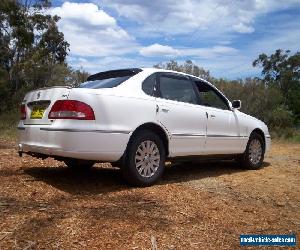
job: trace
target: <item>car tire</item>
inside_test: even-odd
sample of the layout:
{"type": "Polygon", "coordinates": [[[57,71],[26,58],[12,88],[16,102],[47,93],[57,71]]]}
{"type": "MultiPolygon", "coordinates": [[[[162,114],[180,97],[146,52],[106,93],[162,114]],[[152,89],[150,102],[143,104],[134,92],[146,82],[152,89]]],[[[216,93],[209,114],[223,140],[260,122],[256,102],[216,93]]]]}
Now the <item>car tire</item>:
{"type": "Polygon", "coordinates": [[[94,162],[92,161],[77,159],[66,159],[68,160],[64,160],[64,162],[66,165],[68,167],[72,169],[81,170],[86,169],[90,169],[92,166],[93,168],[94,162]]]}
{"type": "Polygon", "coordinates": [[[242,154],[239,160],[240,163],[242,168],[246,169],[255,170],[261,168],[263,163],[265,150],[265,144],[263,139],[261,135],[257,133],[253,132],[250,136],[249,140],[248,141],[246,149],[243,155],[242,154]]]}
{"type": "Polygon", "coordinates": [[[130,141],[126,150],[125,164],[121,169],[124,177],[127,182],[135,186],[149,186],[155,183],[162,175],[164,171],[165,167],[165,159],[166,157],[165,148],[162,141],[158,135],[148,130],[140,130],[135,133],[130,141]]]}

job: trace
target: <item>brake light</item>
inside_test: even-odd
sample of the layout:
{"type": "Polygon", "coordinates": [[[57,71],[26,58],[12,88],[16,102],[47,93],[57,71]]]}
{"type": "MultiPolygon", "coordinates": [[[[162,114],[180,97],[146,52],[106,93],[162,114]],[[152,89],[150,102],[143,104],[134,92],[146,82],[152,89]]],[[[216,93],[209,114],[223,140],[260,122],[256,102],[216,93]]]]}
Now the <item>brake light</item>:
{"type": "Polygon", "coordinates": [[[54,104],[51,109],[48,116],[49,119],[68,119],[87,120],[95,120],[95,117],[93,109],[87,104],[79,101],[73,100],[59,100],[54,103],[54,104]]]}
{"type": "Polygon", "coordinates": [[[25,120],[26,118],[26,105],[24,104],[23,103],[20,107],[20,113],[21,117],[20,118],[21,120],[25,120]]]}

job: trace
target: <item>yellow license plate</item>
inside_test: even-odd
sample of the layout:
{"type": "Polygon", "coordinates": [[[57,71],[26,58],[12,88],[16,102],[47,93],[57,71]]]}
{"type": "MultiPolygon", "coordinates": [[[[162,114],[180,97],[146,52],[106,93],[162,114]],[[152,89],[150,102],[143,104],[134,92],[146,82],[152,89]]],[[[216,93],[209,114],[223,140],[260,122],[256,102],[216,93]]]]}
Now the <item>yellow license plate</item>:
{"type": "Polygon", "coordinates": [[[42,119],[45,111],[45,108],[44,107],[36,106],[37,107],[33,107],[30,118],[33,119],[42,119]]]}

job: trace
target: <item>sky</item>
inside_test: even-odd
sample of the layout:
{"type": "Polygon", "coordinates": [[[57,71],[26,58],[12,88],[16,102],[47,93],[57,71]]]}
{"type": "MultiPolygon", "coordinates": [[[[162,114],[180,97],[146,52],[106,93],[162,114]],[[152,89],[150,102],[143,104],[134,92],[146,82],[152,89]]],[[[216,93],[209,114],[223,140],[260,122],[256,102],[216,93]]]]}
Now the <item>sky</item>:
{"type": "Polygon", "coordinates": [[[63,32],[66,40],[70,43],[70,50],[67,61],[75,69],[81,68],[91,73],[113,69],[135,67],[151,67],[155,64],[175,60],[182,63],[186,60],[191,60],[200,67],[210,71],[212,76],[230,79],[258,76],[262,69],[252,67],[252,63],[261,53],[272,54],[277,49],[289,50],[293,53],[300,51],[300,0],[101,0],[87,0],[73,1],[53,0],[49,13],[62,17],[58,23],[59,30],[63,32]]]}

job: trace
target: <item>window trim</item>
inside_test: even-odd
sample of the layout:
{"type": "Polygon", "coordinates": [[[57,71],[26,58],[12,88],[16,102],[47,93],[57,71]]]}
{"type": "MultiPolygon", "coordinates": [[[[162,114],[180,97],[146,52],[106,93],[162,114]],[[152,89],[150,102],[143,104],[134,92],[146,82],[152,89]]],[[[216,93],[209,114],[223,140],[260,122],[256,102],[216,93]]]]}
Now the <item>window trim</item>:
{"type": "Polygon", "coordinates": [[[156,85],[155,97],[165,100],[179,102],[177,103],[182,103],[192,105],[199,105],[200,103],[200,98],[197,91],[198,91],[195,83],[191,78],[191,77],[185,75],[173,73],[174,72],[158,72],[156,78],[156,82],[155,87],[156,85]],[[190,82],[191,82],[195,95],[196,95],[197,103],[192,103],[180,101],[169,99],[163,98],[161,93],[160,84],[161,84],[160,79],[163,76],[175,79],[186,80],[187,80],[190,82]]]}
{"type": "Polygon", "coordinates": [[[141,88],[144,94],[146,94],[148,96],[156,97],[157,93],[157,82],[158,80],[157,75],[158,73],[156,72],[154,73],[152,73],[149,75],[142,81],[141,88]],[[144,84],[145,81],[149,78],[153,76],[153,74],[155,78],[155,82],[153,86],[152,93],[151,95],[145,92],[143,88],[144,84]]]}
{"type": "Polygon", "coordinates": [[[199,105],[203,107],[214,108],[221,110],[226,110],[231,111],[232,109],[230,103],[230,102],[215,86],[210,83],[205,81],[206,80],[195,78],[197,77],[170,72],[154,72],[147,76],[143,81],[141,87],[143,92],[148,96],[159,98],[164,100],[173,101],[181,103],[195,105],[199,105]],[[197,103],[191,103],[179,101],[168,99],[163,98],[161,94],[160,87],[160,78],[161,76],[165,76],[170,78],[179,79],[189,80],[192,84],[197,99],[197,103]],[[199,90],[196,82],[200,82],[210,87],[224,103],[227,107],[227,109],[223,109],[215,107],[211,107],[203,105],[200,96],[199,90]],[[143,85],[145,80],[154,75],[155,75],[155,83],[153,86],[153,91],[152,95],[150,95],[143,90],[143,85]]]}
{"type": "Polygon", "coordinates": [[[91,88],[87,88],[88,89],[98,89],[113,88],[117,87],[121,85],[128,80],[134,76],[142,72],[142,69],[138,68],[129,68],[127,69],[120,69],[105,71],[94,74],[89,76],[86,80],[86,81],[78,85],[76,88],[86,88],[82,86],[83,83],[96,81],[99,80],[99,81],[104,80],[123,77],[129,77],[116,85],[112,87],[91,88]]]}
{"type": "Polygon", "coordinates": [[[194,83],[197,90],[196,90],[198,94],[200,102],[199,105],[204,106],[202,107],[214,108],[225,111],[223,110],[231,111],[231,108],[229,100],[215,87],[211,84],[201,79],[191,78],[191,79],[194,83]],[[222,109],[217,107],[211,106],[207,106],[202,104],[202,101],[200,97],[200,92],[196,82],[202,82],[200,83],[204,84],[212,89],[221,100],[223,100],[224,103],[227,107],[227,109],[222,109]]]}

